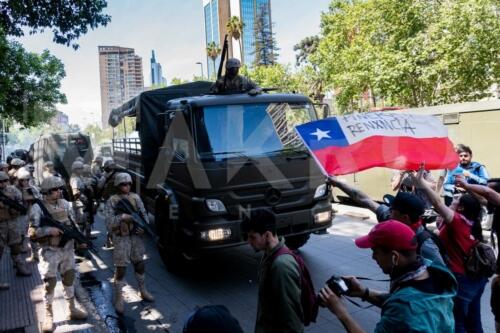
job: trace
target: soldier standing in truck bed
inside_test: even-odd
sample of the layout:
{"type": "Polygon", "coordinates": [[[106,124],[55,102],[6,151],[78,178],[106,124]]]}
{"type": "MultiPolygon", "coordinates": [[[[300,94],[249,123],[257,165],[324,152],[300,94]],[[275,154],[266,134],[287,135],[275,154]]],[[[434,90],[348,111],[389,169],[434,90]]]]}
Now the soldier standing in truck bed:
{"type": "Polygon", "coordinates": [[[216,81],[211,88],[211,92],[217,94],[226,94],[247,92],[251,94],[257,94],[261,92],[261,89],[254,82],[247,78],[243,76],[239,75],[239,70],[241,66],[241,62],[235,58],[229,58],[226,63],[226,74],[216,81]]]}
{"type": "Polygon", "coordinates": [[[113,254],[113,261],[115,266],[114,283],[115,294],[114,299],[115,310],[121,315],[124,311],[124,306],[122,294],[122,290],[125,285],[124,279],[127,266],[131,263],[133,264],[141,298],[146,301],[150,302],[154,301],[153,296],[146,290],[145,283],[145,248],[143,240],[143,230],[134,226],[132,215],[123,212],[117,209],[117,205],[120,200],[127,200],[131,207],[147,222],[148,217],[144,205],[140,197],[135,193],[131,192],[132,179],[128,173],[117,173],[114,180],[114,184],[117,189],[117,194],[111,196],[107,202],[105,212],[107,229],[110,234],[112,234],[114,247],[113,254]]]}

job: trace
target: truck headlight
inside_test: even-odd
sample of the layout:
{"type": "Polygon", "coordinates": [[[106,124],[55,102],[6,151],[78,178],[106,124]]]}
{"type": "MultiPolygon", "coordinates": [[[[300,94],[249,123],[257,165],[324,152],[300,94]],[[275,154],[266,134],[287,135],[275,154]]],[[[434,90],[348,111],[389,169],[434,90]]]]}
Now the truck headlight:
{"type": "Polygon", "coordinates": [[[327,190],[327,185],[325,184],[321,184],[323,185],[320,185],[316,188],[314,196],[314,199],[321,197],[325,195],[327,190]]]}
{"type": "Polygon", "coordinates": [[[330,221],[332,216],[332,212],[330,211],[326,211],[324,212],[316,213],[314,216],[314,222],[318,224],[326,223],[330,221]]]}
{"type": "Polygon", "coordinates": [[[230,228],[219,228],[217,229],[213,229],[205,231],[202,231],[200,235],[201,239],[208,241],[218,241],[226,239],[230,237],[232,233],[230,228]]]}
{"type": "Polygon", "coordinates": [[[221,200],[215,199],[206,199],[205,201],[208,209],[213,212],[226,212],[226,209],[224,205],[221,200]]]}

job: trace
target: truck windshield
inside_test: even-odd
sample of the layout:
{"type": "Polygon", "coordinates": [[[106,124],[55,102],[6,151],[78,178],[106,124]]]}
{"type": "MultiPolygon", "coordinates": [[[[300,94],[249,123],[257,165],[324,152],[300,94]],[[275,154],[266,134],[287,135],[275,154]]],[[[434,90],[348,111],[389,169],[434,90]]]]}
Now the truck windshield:
{"type": "Polygon", "coordinates": [[[267,155],[293,151],[302,151],[306,150],[302,142],[298,137],[295,130],[296,125],[315,120],[316,116],[312,105],[308,103],[260,103],[252,104],[207,106],[198,110],[196,116],[197,150],[202,159],[207,158],[221,160],[234,157],[267,155]]]}

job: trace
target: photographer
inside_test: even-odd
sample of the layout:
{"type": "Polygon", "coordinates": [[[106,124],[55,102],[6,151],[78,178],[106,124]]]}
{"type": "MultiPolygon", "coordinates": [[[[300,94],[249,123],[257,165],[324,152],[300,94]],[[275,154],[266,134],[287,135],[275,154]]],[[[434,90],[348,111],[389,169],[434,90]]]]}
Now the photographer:
{"type": "MultiPolygon", "coordinates": [[[[453,299],[456,293],[456,281],[451,273],[441,265],[424,263],[424,259],[418,256],[416,252],[417,244],[414,231],[408,226],[395,220],[389,220],[378,224],[365,236],[355,240],[356,245],[360,248],[371,248],[373,252],[373,257],[384,273],[389,275],[391,280],[389,293],[378,292],[362,286],[356,278],[352,277],[343,278],[349,288],[345,295],[359,298],[381,308],[381,317],[374,332],[454,332],[453,299]]],[[[322,304],[338,317],[348,332],[364,332],[349,314],[341,300],[327,284],[320,292],[320,297],[322,304]]]]}

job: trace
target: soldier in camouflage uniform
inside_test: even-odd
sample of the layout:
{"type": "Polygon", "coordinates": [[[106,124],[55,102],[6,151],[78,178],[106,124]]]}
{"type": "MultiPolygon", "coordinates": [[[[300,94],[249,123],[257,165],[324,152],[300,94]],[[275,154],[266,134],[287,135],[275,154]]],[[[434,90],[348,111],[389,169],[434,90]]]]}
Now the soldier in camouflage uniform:
{"type": "Polygon", "coordinates": [[[114,249],[113,254],[113,259],[115,267],[114,283],[115,291],[114,305],[117,312],[121,314],[124,310],[122,294],[122,290],[125,284],[124,279],[126,268],[131,262],[134,267],[135,273],[138,283],[140,294],[143,300],[151,302],[155,300],[145,287],[145,247],[142,237],[144,230],[134,228],[132,216],[115,210],[116,204],[123,199],[127,199],[134,208],[137,213],[141,215],[147,220],[147,214],[143,202],[137,194],[131,192],[132,179],[128,173],[118,173],[115,178],[114,184],[118,189],[118,193],[110,197],[106,204],[105,212],[107,229],[113,236],[114,249]]]}
{"type": "MultiPolygon", "coordinates": [[[[22,192],[22,197],[23,205],[29,209],[34,204],[35,200],[41,199],[40,193],[37,187],[30,184],[31,176],[29,171],[23,167],[17,171],[18,185],[18,190],[22,192]]],[[[21,215],[18,217],[19,221],[20,233],[23,239],[22,244],[23,252],[27,252],[28,248],[28,243],[32,243],[31,244],[31,248],[32,252],[31,257],[27,260],[30,262],[34,261],[39,262],[38,248],[38,244],[32,241],[30,242],[30,238],[28,236],[29,222],[28,215],[21,215]]]]}
{"type": "Polygon", "coordinates": [[[60,177],[59,173],[58,175],[54,168],[54,163],[51,161],[46,161],[43,166],[42,178],[40,181],[39,179],[40,185],[43,180],[43,179],[48,178],[53,176],[57,176],[60,177]]]}
{"type": "Polygon", "coordinates": [[[261,92],[261,90],[254,82],[249,79],[238,74],[241,64],[239,60],[235,58],[229,58],[226,63],[226,74],[216,81],[211,88],[211,93],[228,93],[226,94],[235,93],[240,93],[247,92],[251,94],[257,94],[261,92]]]}
{"type": "Polygon", "coordinates": [[[86,194],[86,186],[82,176],[84,164],[80,161],[76,161],[72,163],[71,169],[72,173],[70,179],[70,184],[72,193],[74,200],[72,204],[74,209],[75,221],[79,226],[81,230],[85,232],[86,237],[89,237],[91,233],[91,226],[89,222],[88,215],[89,213],[87,209],[88,205],[88,200],[90,200],[86,194]]]}
{"type": "MultiPolygon", "coordinates": [[[[46,311],[42,327],[43,332],[53,332],[53,311],[52,306],[57,278],[57,273],[60,274],[64,290],[64,296],[68,303],[69,311],[69,319],[87,319],[87,312],[78,308],[74,296],[75,267],[74,245],[74,240],[69,240],[62,247],[60,243],[62,231],[58,228],[41,225],[43,212],[38,202],[31,207],[29,214],[30,224],[29,234],[32,239],[36,239],[39,243],[41,248],[39,270],[45,285],[45,289],[44,302],[46,311]]],[[[42,181],[41,187],[43,198],[42,204],[43,204],[52,218],[66,225],[71,225],[71,220],[73,213],[70,203],[62,198],[62,191],[65,184],[61,178],[57,177],[48,177],[42,181]]]]}
{"type": "MultiPolygon", "coordinates": [[[[9,246],[11,251],[11,256],[17,271],[17,275],[24,276],[28,276],[32,274],[27,268],[21,254],[21,244],[22,238],[19,232],[18,217],[20,213],[3,202],[0,202],[0,260],[2,256],[5,246],[9,246]]],[[[9,176],[4,172],[0,172],[0,192],[10,199],[20,204],[22,203],[22,195],[17,188],[9,184],[9,176]]],[[[0,290],[8,289],[9,285],[6,283],[0,283],[0,290]]]]}
{"type": "MultiPolygon", "coordinates": [[[[103,173],[101,177],[98,181],[96,199],[98,200],[107,201],[110,197],[112,195],[116,193],[116,188],[114,185],[114,179],[116,174],[117,174],[115,161],[111,159],[105,162],[103,168],[103,173]]],[[[106,245],[105,243],[106,248],[113,248],[111,235],[108,231],[106,238],[106,245]]]]}
{"type": "Polygon", "coordinates": [[[103,173],[103,157],[101,156],[97,156],[94,160],[91,167],[91,171],[93,175],[99,179],[102,177],[103,173]]]}

